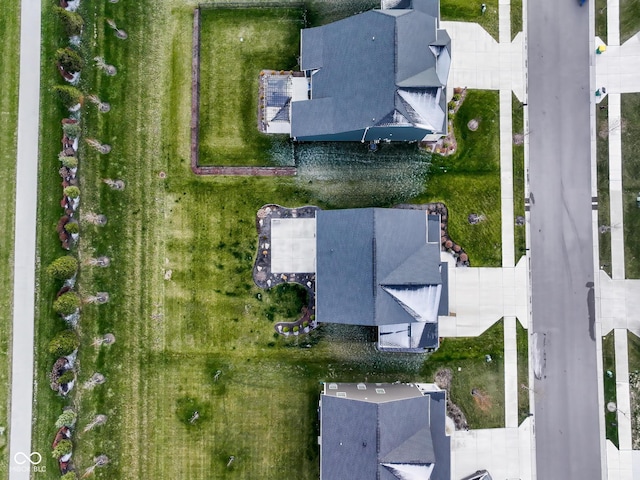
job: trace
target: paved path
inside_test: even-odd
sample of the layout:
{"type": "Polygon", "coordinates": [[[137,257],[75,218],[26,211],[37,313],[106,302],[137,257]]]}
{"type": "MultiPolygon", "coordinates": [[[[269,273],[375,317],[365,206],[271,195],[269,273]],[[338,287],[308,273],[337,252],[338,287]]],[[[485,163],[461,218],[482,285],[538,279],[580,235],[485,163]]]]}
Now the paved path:
{"type": "MultiPolygon", "coordinates": [[[[640,477],[640,451],[632,451],[632,429],[631,431],[627,330],[640,336],[640,280],[625,279],[625,267],[623,215],[621,112],[621,93],[640,92],[640,33],[620,46],[619,19],[619,0],[607,0],[607,40],[595,38],[595,45],[607,45],[606,52],[595,57],[595,68],[596,88],[606,87],[608,100],[609,186],[610,199],[611,277],[601,269],[597,278],[596,287],[598,298],[600,329],[602,336],[614,331],[615,346],[617,419],[619,442],[619,448],[607,440],[606,457],[609,480],[630,480],[640,477]]],[[[594,126],[594,139],[599,127],[594,126]]],[[[598,227],[595,217],[594,230],[598,227]]]]}
{"type": "MultiPolygon", "coordinates": [[[[36,227],[38,154],[39,103],[40,95],[40,46],[41,0],[22,0],[21,9],[20,74],[17,147],[16,202],[14,257],[12,366],[10,433],[9,441],[10,463],[9,480],[29,480],[30,468],[25,471],[15,461],[16,454],[22,452],[28,455],[31,451],[31,440],[34,363],[33,349],[34,343],[34,334],[36,227]]],[[[49,452],[39,452],[44,456],[49,452]]]]}

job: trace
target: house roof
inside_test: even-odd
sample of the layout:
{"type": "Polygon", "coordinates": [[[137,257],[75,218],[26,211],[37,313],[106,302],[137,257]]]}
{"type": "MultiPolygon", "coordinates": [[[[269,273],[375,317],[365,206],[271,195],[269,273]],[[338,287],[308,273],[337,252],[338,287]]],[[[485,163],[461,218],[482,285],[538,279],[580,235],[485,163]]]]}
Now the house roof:
{"type": "Polygon", "coordinates": [[[359,209],[318,211],[316,237],[316,314],[319,321],[326,322],[365,325],[390,325],[420,321],[436,321],[441,294],[446,297],[446,285],[442,286],[439,243],[427,244],[427,223],[426,212],[421,210],[367,208],[359,209]],[[420,306],[416,308],[416,294],[420,306]]]}
{"type": "Polygon", "coordinates": [[[437,472],[449,475],[450,444],[444,430],[445,412],[444,392],[431,392],[425,396],[415,385],[399,384],[357,384],[333,384],[334,390],[325,389],[321,402],[321,479],[349,478],[355,480],[368,480],[375,478],[394,480],[406,478],[403,474],[411,471],[427,473],[433,469],[432,480],[443,480],[449,476],[433,476],[437,472]]]}
{"type": "Polygon", "coordinates": [[[292,102],[292,136],[297,138],[359,131],[379,124],[381,119],[398,118],[400,126],[414,125],[429,131],[444,131],[446,101],[442,103],[440,96],[448,75],[449,63],[439,60],[439,50],[430,49],[429,45],[444,46],[450,55],[448,36],[438,29],[438,20],[433,14],[438,14],[439,8],[437,0],[428,0],[437,6],[422,9],[394,9],[372,10],[323,26],[301,30],[301,69],[313,72],[311,78],[312,99],[292,102]],[[401,93],[398,87],[415,89],[414,91],[401,93]]]}

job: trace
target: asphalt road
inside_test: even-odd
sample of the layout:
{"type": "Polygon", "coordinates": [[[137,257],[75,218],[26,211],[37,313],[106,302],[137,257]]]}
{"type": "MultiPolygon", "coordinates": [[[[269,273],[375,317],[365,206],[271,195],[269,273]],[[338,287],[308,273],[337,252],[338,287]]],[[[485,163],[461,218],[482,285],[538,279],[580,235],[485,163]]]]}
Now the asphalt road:
{"type": "Polygon", "coordinates": [[[537,338],[542,366],[539,379],[534,381],[537,479],[601,479],[600,441],[596,357],[594,296],[593,287],[594,276],[590,166],[590,67],[588,2],[581,8],[576,0],[544,1],[528,3],[528,63],[529,161],[532,300],[532,326],[537,338]]]}

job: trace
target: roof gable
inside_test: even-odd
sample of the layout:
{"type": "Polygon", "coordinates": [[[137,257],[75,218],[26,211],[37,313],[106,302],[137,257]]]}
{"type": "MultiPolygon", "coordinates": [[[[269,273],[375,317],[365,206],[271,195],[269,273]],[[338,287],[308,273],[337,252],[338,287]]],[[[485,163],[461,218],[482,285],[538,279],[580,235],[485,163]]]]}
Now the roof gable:
{"type": "Polygon", "coordinates": [[[442,283],[440,272],[440,246],[437,244],[428,244],[426,243],[422,245],[409,256],[396,268],[381,280],[381,284],[386,286],[395,285],[436,285],[442,283]]]}
{"type": "Polygon", "coordinates": [[[380,459],[385,463],[397,463],[414,464],[435,463],[435,456],[430,428],[426,427],[421,429],[393,450],[380,459]]]}

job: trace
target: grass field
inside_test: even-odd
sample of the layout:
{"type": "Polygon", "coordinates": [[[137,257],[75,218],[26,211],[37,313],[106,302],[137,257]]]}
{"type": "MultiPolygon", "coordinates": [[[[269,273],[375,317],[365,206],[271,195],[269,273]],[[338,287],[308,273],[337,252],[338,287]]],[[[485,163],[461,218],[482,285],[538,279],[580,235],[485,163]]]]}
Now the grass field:
{"type": "MultiPolygon", "coordinates": [[[[201,50],[200,165],[269,165],[273,144],[287,140],[260,133],[257,128],[258,90],[259,73],[262,69],[285,70],[299,70],[298,64],[300,30],[303,26],[303,10],[298,8],[287,9],[257,8],[253,9],[203,9],[201,19],[201,50]]],[[[293,164],[293,157],[288,163],[293,164]]]]}
{"type": "MultiPolygon", "coordinates": [[[[18,108],[19,46],[19,24],[20,6],[19,2],[10,2],[0,6],[0,30],[3,40],[0,46],[0,56],[3,60],[1,70],[3,80],[0,84],[0,203],[8,207],[0,210],[0,274],[0,278],[4,279],[5,285],[11,285],[13,276],[14,212],[12,208],[15,189],[17,114],[18,108]]],[[[12,312],[12,300],[13,290],[9,287],[0,291],[0,346],[0,418],[0,427],[4,428],[4,434],[0,435],[0,477],[6,478],[8,474],[7,448],[8,407],[10,391],[8,387],[10,375],[10,351],[12,312]]]]}
{"type": "MultiPolygon", "coordinates": [[[[598,196],[598,221],[599,225],[610,225],[609,161],[608,124],[608,108],[600,109],[596,109],[597,151],[597,174],[598,196]]],[[[600,265],[611,276],[611,235],[609,231],[598,235],[599,251],[600,265]]],[[[608,100],[606,97],[599,105],[608,107],[608,100]]]]}
{"type": "Polygon", "coordinates": [[[501,221],[500,198],[499,145],[499,99],[498,92],[490,91],[469,91],[465,100],[454,118],[454,127],[458,149],[456,153],[447,157],[434,155],[425,194],[418,196],[413,203],[443,201],[449,209],[449,233],[452,239],[463,247],[468,253],[472,266],[501,266],[501,221]],[[467,218],[470,213],[484,214],[486,220],[476,225],[470,225],[467,218]],[[467,123],[474,118],[479,120],[479,128],[475,131],[468,130],[467,123]]]}
{"type": "Polygon", "coordinates": [[[453,374],[450,399],[464,411],[470,428],[499,428],[504,426],[504,329],[502,320],[492,326],[479,337],[475,338],[448,338],[443,340],[440,347],[424,365],[421,372],[424,376],[432,381],[435,374],[440,368],[450,368],[453,374]],[[477,398],[470,393],[474,389],[479,390],[489,401],[485,404],[478,402],[477,398]],[[491,356],[491,362],[484,361],[487,354],[491,356]]]}
{"type": "MultiPolygon", "coordinates": [[[[333,325],[323,326],[310,336],[287,339],[274,336],[273,322],[291,317],[299,299],[290,291],[263,292],[253,285],[251,271],[256,244],[255,213],[264,203],[342,207],[408,201],[425,187],[426,161],[419,154],[398,171],[387,160],[373,170],[374,182],[345,176],[349,168],[332,166],[330,180],[307,168],[296,178],[195,177],[189,167],[190,59],[193,3],[143,0],[127,6],[106,2],[82,3],[84,17],[98,20],[87,23],[87,38],[95,38],[96,47],[87,56],[102,55],[119,69],[114,78],[87,68],[81,87],[112,103],[111,113],[98,114],[93,106],[84,107],[85,134],[113,145],[112,153],[103,157],[83,147],[80,171],[83,212],[104,213],[110,219],[104,228],[82,223],[80,260],[99,255],[111,256],[110,268],[83,267],[79,280],[80,293],[110,292],[109,304],[84,306],[80,328],[83,345],[79,358],[79,385],[99,371],[108,382],[91,390],[78,387],[75,396],[81,430],[98,412],[110,416],[106,425],[78,436],[73,460],[80,470],[89,467],[95,454],[108,454],[112,463],[96,472],[97,479],[164,478],[314,479],[318,477],[317,404],[322,380],[359,381],[428,381],[432,365],[455,367],[463,360],[465,373],[486,370],[465,387],[461,379],[451,394],[477,428],[503,424],[502,325],[496,326],[479,339],[456,340],[461,350],[448,358],[446,342],[441,358],[378,353],[372,329],[333,325]],[[472,387],[486,389],[498,411],[486,416],[473,409],[473,398],[466,392],[472,387]],[[117,39],[103,21],[109,17],[130,34],[126,41],[117,39]],[[111,347],[91,348],[92,339],[109,332],[117,337],[111,347]],[[127,182],[125,191],[110,190],[101,180],[120,178],[127,182]],[[383,192],[406,182],[411,186],[392,194],[383,192]],[[201,415],[194,425],[188,421],[195,409],[201,415]],[[399,172],[408,177],[393,183],[390,179],[399,172]],[[490,365],[483,362],[486,352],[495,359],[490,365]],[[230,455],[237,460],[228,468],[230,455]]],[[[61,253],[54,227],[60,213],[57,156],[61,111],[45,89],[42,94],[41,179],[38,248],[44,266],[61,253]]],[[[48,452],[54,431],[52,425],[65,402],[50,392],[46,376],[54,359],[44,353],[47,342],[62,326],[50,310],[56,287],[39,271],[37,343],[37,393],[34,450],[48,452]]],[[[470,191],[456,204],[462,209],[464,199],[497,198],[499,212],[499,180],[491,154],[495,137],[459,161],[471,165],[456,175],[469,177],[470,191]]],[[[362,3],[317,2],[311,10],[315,18],[332,18],[353,13],[362,3]]],[[[483,105],[492,98],[497,111],[496,94],[468,104],[482,114],[480,136],[497,131],[497,113],[483,105]]],[[[47,9],[43,12],[44,60],[62,42],[47,9]]],[[[454,238],[466,247],[480,232],[462,228],[454,238]]],[[[54,461],[45,454],[47,472],[42,478],[58,479],[54,461]]],[[[453,203],[455,175],[440,180],[453,203]]],[[[500,241],[500,221],[481,235],[500,241]]],[[[53,65],[43,62],[43,78],[57,79],[53,65]]],[[[478,241],[475,264],[483,264],[478,241]]]]}
{"type": "Polygon", "coordinates": [[[640,0],[620,0],[620,11],[619,15],[620,21],[620,40],[621,44],[625,42],[634,35],[640,31],[640,0]]]}
{"type": "Polygon", "coordinates": [[[522,385],[529,386],[528,350],[528,330],[523,327],[519,321],[516,322],[518,366],[517,379],[518,377],[518,418],[520,423],[529,416],[530,411],[531,412],[529,400],[529,391],[522,388],[522,385]]]}
{"type": "MultiPolygon", "coordinates": [[[[525,176],[524,153],[524,144],[518,145],[514,143],[512,148],[513,162],[513,187],[514,209],[514,216],[525,216],[524,198],[525,176]]],[[[522,105],[513,94],[512,96],[512,130],[514,134],[525,134],[524,129],[524,113],[522,105]]],[[[525,225],[520,226],[514,225],[514,233],[515,263],[526,253],[526,234],[525,225]]]]}
{"type": "Polygon", "coordinates": [[[607,0],[595,0],[595,33],[602,41],[606,43],[608,41],[607,36],[607,0]]]}
{"type": "Polygon", "coordinates": [[[517,34],[523,30],[523,9],[522,0],[515,0],[510,3],[511,31],[511,36],[513,40],[517,34]]]}
{"type": "Polygon", "coordinates": [[[466,0],[445,0],[440,4],[441,15],[441,19],[447,21],[455,21],[474,22],[480,24],[497,42],[499,39],[499,27],[498,0],[488,0],[484,2],[470,2],[466,0]],[[481,4],[486,3],[487,8],[483,15],[481,11],[481,4]]]}
{"type": "Polygon", "coordinates": [[[621,112],[622,120],[620,125],[622,138],[622,150],[624,225],[625,262],[625,274],[626,278],[640,279],[640,238],[637,234],[640,229],[640,209],[636,204],[636,199],[640,194],[640,158],[637,153],[640,149],[640,92],[631,94],[622,94],[621,99],[621,112]]]}
{"type": "MultiPolygon", "coordinates": [[[[603,354],[603,371],[604,393],[604,399],[605,405],[609,402],[617,402],[616,398],[615,354],[614,335],[613,331],[603,338],[602,346],[603,354]],[[607,371],[612,372],[612,376],[607,375],[607,371]]],[[[605,416],[606,438],[617,446],[619,445],[616,412],[610,412],[605,409],[605,416]]]]}
{"type": "Polygon", "coordinates": [[[637,378],[640,373],[640,338],[630,331],[627,333],[628,337],[629,372],[630,379],[631,407],[632,422],[631,420],[632,430],[632,444],[634,449],[637,449],[640,442],[640,427],[638,419],[638,413],[640,410],[640,404],[637,402],[640,397],[640,388],[638,388],[638,382],[637,378]]]}

